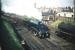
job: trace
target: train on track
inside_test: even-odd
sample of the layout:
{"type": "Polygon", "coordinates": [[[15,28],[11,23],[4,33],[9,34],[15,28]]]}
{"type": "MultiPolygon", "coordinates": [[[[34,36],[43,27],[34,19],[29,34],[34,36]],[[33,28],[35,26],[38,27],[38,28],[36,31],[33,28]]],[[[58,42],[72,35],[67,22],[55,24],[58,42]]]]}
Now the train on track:
{"type": "Polygon", "coordinates": [[[31,30],[33,34],[34,35],[40,38],[49,38],[50,36],[49,30],[47,26],[45,25],[40,21],[36,19],[31,19],[27,21],[24,21],[24,24],[27,29],[28,27],[28,30],[31,30]]]}
{"type": "Polygon", "coordinates": [[[59,36],[64,38],[70,41],[74,41],[75,39],[75,25],[69,24],[71,23],[65,24],[66,23],[61,23],[60,25],[59,23],[58,30],[57,32],[56,30],[57,35],[59,35],[59,36]]]}

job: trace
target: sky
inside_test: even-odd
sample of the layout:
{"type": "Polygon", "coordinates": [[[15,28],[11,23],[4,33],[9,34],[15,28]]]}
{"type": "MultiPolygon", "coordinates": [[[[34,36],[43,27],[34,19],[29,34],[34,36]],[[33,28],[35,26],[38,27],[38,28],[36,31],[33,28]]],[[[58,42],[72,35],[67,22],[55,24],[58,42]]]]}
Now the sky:
{"type": "Polygon", "coordinates": [[[39,7],[39,5],[44,5],[45,5],[49,7],[64,7],[69,6],[73,6],[73,0],[36,0],[36,1],[39,7]],[[40,3],[41,4],[39,4],[39,3],[40,3]]]}
{"type": "Polygon", "coordinates": [[[53,7],[59,7],[72,6],[73,4],[73,0],[2,0],[2,4],[3,6],[2,7],[3,11],[17,14],[22,15],[26,15],[30,17],[31,16],[32,16],[38,19],[42,19],[42,17],[40,16],[42,16],[41,12],[39,12],[34,6],[35,1],[36,3],[37,8],[38,7],[42,6],[53,7]]]}

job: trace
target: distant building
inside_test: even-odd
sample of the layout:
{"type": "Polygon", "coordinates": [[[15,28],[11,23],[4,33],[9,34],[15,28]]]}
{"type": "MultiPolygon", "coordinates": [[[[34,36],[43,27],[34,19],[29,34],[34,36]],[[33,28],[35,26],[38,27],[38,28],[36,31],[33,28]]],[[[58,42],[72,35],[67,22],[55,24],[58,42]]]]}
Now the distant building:
{"type": "Polygon", "coordinates": [[[56,16],[63,17],[73,17],[74,15],[74,13],[72,12],[59,12],[61,13],[57,13],[56,16]]]}
{"type": "Polygon", "coordinates": [[[73,7],[64,7],[62,11],[63,12],[73,12],[73,7]]]}
{"type": "Polygon", "coordinates": [[[51,16],[44,16],[43,15],[42,22],[47,25],[51,23],[54,19],[54,17],[53,19],[54,15],[49,15],[51,16]]]}
{"type": "Polygon", "coordinates": [[[49,25],[51,21],[52,22],[54,19],[54,14],[49,11],[47,12],[42,12],[42,17],[43,15],[42,21],[44,24],[49,25]]]}
{"type": "Polygon", "coordinates": [[[52,8],[52,10],[58,12],[56,13],[61,12],[62,12],[63,8],[62,7],[58,7],[56,8],[52,8]]]}
{"type": "Polygon", "coordinates": [[[42,21],[42,22],[46,24],[47,25],[51,22],[59,18],[60,17],[73,17],[74,16],[73,11],[74,10],[70,7],[63,7],[51,8],[45,6],[41,6],[43,7],[37,8],[42,14],[42,18],[43,16],[42,21]]]}

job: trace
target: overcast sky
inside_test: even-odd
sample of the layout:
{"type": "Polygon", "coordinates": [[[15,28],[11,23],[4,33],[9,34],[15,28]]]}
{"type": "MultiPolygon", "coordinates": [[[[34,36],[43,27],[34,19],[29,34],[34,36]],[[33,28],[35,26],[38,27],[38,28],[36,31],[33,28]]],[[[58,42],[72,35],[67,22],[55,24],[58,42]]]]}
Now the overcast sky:
{"type": "Polygon", "coordinates": [[[73,0],[36,0],[38,5],[40,6],[41,5],[45,5],[51,7],[64,7],[69,6],[73,6],[73,0]]]}
{"type": "Polygon", "coordinates": [[[36,1],[36,5],[37,7],[41,6],[45,6],[43,5],[50,7],[60,7],[69,6],[73,6],[73,0],[2,0],[2,6],[3,4],[2,8],[4,11],[14,13],[21,15],[35,16],[38,16],[35,18],[40,18],[41,14],[35,7],[34,9],[34,4],[36,1]]]}

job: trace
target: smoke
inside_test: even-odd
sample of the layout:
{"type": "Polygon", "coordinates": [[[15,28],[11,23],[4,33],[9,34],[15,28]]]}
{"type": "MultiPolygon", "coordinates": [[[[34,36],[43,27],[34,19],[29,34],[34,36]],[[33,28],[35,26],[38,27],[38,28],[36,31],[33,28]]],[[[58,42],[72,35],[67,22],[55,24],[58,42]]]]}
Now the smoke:
{"type": "MultiPolygon", "coordinates": [[[[41,12],[37,11],[39,10],[34,7],[35,0],[3,0],[2,2],[3,4],[3,8],[2,6],[3,11],[11,13],[14,13],[20,15],[25,15],[29,17],[33,17],[37,19],[41,20],[42,18],[41,12]]],[[[24,18],[24,17],[23,16],[23,18],[24,18]]]]}

